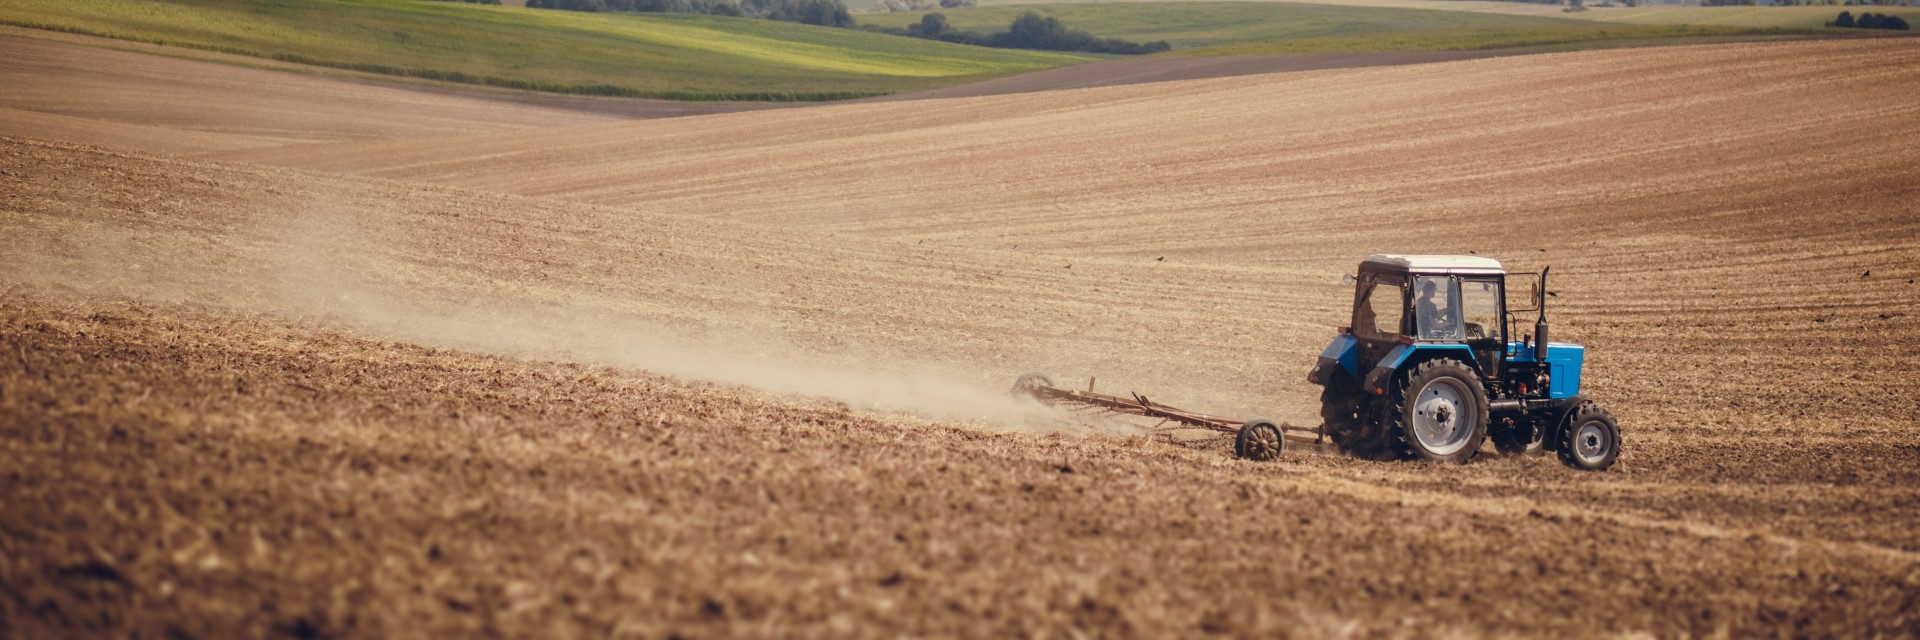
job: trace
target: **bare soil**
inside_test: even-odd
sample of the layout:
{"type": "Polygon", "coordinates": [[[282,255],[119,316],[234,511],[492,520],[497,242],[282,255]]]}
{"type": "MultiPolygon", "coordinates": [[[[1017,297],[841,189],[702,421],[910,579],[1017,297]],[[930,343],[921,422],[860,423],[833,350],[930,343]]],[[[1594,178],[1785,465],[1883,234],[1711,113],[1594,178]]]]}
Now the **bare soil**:
{"type": "Polygon", "coordinates": [[[1920,45],[1864,40],[1606,51],[630,122],[312,144],[194,159],[44,130],[0,145],[0,636],[906,636],[1920,635],[1920,368],[1909,355],[1920,332],[1920,185],[1905,179],[1920,152],[1883,130],[1920,112],[1920,45]],[[1162,442],[1114,422],[1014,406],[999,391],[1023,370],[1038,369],[1203,410],[1311,422],[1315,389],[1301,379],[1351,297],[1338,278],[1369,252],[1481,252],[1522,271],[1553,264],[1555,336],[1589,345],[1585,387],[1621,419],[1628,448],[1613,471],[1577,474],[1549,458],[1484,456],[1467,466],[1367,462],[1293,449],[1274,464],[1237,461],[1221,438],[1162,442]]]}

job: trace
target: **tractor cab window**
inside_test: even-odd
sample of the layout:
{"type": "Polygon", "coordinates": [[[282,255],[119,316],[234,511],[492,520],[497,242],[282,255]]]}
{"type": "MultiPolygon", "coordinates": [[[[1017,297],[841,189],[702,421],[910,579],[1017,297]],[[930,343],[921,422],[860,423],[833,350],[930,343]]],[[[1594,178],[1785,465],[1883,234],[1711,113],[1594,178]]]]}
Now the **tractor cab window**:
{"type": "Polygon", "coordinates": [[[1502,337],[1501,312],[1501,287],[1497,281],[1464,279],[1459,282],[1461,304],[1463,311],[1465,336],[1467,340],[1497,339],[1502,337]]]}
{"type": "Polygon", "coordinates": [[[1400,339],[1404,304],[1403,281],[1400,276],[1384,274],[1362,274],[1358,279],[1352,331],[1357,338],[1376,341],[1394,341],[1400,339]]]}
{"type": "Polygon", "coordinates": [[[1426,340],[1445,340],[1460,341],[1465,339],[1457,296],[1453,292],[1451,279],[1443,276],[1424,276],[1415,278],[1414,290],[1415,296],[1414,305],[1416,338],[1426,340]]]}

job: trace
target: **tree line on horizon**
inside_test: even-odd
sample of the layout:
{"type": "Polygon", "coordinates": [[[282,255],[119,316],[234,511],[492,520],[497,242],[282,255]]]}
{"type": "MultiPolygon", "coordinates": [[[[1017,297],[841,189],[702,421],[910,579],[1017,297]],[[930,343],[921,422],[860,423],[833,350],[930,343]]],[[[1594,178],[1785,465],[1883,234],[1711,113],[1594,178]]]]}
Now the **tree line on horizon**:
{"type": "Polygon", "coordinates": [[[880,7],[888,12],[899,12],[920,11],[938,8],[952,9],[961,8],[971,8],[977,6],[977,0],[881,0],[880,7]]]}
{"type": "Polygon", "coordinates": [[[1849,11],[1842,11],[1833,22],[1828,22],[1828,26],[1847,28],[1896,30],[1905,31],[1910,30],[1910,24],[1903,18],[1896,15],[1873,13],[1864,13],[1856,19],[1849,11]]]}
{"type": "Polygon", "coordinates": [[[847,28],[854,26],[854,22],[843,0],[527,0],[527,8],[591,12],[681,13],[760,18],[823,26],[847,28]]]}
{"type": "MultiPolygon", "coordinates": [[[[865,25],[868,31],[969,45],[995,48],[1130,55],[1157,53],[1169,50],[1171,45],[1165,41],[1139,43],[1120,39],[1100,38],[1082,30],[1069,28],[1055,17],[1028,11],[1015,18],[1006,30],[988,35],[953,29],[944,14],[930,13],[906,29],[865,25]]],[[[762,18],[849,29],[856,26],[843,0],[527,0],[527,8],[592,12],[683,13],[762,18]]],[[[977,0],[937,0],[942,7],[957,8],[973,6],[977,0]]],[[[935,0],[911,0],[930,4],[935,0]]]]}
{"type": "Polygon", "coordinates": [[[1171,49],[1167,41],[1141,43],[1118,39],[1103,39],[1082,30],[1071,29],[1054,16],[1043,16],[1037,12],[1027,11],[1016,17],[1005,31],[989,34],[981,34],[953,29],[945,15],[937,12],[924,15],[920,21],[904,29],[865,25],[865,29],[891,34],[985,47],[1053,51],[1133,55],[1163,52],[1171,49]]]}

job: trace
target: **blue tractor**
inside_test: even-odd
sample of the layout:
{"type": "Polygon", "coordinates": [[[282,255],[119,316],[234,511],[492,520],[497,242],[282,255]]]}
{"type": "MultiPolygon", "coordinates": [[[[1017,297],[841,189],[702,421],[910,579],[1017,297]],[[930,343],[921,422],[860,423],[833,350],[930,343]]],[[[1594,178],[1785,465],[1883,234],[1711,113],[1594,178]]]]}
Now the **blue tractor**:
{"type": "Polygon", "coordinates": [[[1474,457],[1488,437],[1502,453],[1521,454],[1554,451],[1569,467],[1604,471],[1615,462],[1622,446],[1615,417],[1580,392],[1584,346],[1549,342],[1545,311],[1547,270],[1542,270],[1532,288],[1532,309],[1508,309],[1506,291],[1508,275],[1499,261],[1478,256],[1374,255],[1362,262],[1353,280],[1355,295],[1351,321],[1321,354],[1307,380],[1322,387],[1322,432],[1347,454],[1376,460],[1406,457],[1464,464],[1474,457]],[[1539,313],[1531,332],[1515,337],[1517,313],[1539,313]]]}

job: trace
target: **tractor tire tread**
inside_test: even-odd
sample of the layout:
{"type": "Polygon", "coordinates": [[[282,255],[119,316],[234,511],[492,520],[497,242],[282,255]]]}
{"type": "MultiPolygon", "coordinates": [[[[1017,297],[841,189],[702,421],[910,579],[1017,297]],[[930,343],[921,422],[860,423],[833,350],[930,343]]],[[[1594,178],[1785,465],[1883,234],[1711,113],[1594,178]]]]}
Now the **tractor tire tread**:
{"type": "Polygon", "coordinates": [[[1617,460],[1623,447],[1617,421],[1610,411],[1594,402],[1585,402],[1574,408],[1564,423],[1559,439],[1558,456],[1563,463],[1572,468],[1591,471],[1603,471],[1611,467],[1617,460]],[[1607,431],[1612,445],[1611,450],[1601,461],[1593,464],[1584,464],[1574,453],[1574,438],[1580,426],[1597,419],[1602,423],[1607,431]]]}
{"type": "Polygon", "coordinates": [[[1484,386],[1471,367],[1455,359],[1442,357],[1423,361],[1396,376],[1393,388],[1388,390],[1386,407],[1381,417],[1391,438],[1392,450],[1402,456],[1426,459],[1432,461],[1466,464],[1476,456],[1487,435],[1489,418],[1487,393],[1484,386]],[[1462,450],[1446,456],[1428,455],[1412,444],[1406,431],[1409,426],[1406,417],[1405,396],[1409,389],[1417,388],[1419,383],[1435,375],[1451,375],[1465,381],[1477,404],[1479,424],[1462,450]]]}

